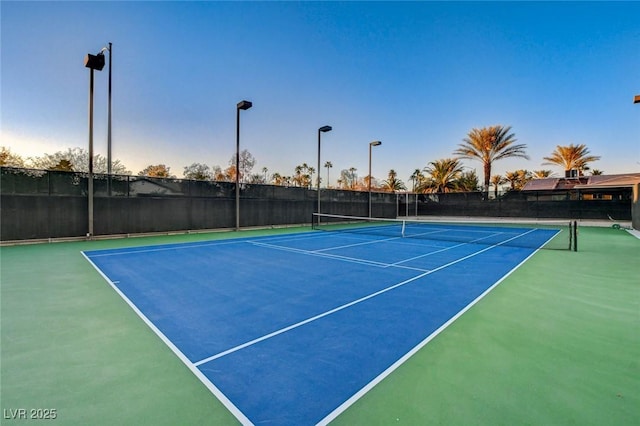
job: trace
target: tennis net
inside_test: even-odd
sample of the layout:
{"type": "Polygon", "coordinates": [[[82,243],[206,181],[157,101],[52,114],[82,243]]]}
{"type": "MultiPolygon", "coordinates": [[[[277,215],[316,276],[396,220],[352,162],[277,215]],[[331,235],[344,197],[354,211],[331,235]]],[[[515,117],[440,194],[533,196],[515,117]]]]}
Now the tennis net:
{"type": "Polygon", "coordinates": [[[430,219],[399,219],[375,218],[313,213],[312,228],[316,230],[353,233],[391,238],[411,238],[438,241],[488,245],[500,245],[538,249],[539,248],[561,250],[577,250],[577,222],[573,221],[508,219],[477,220],[473,218],[454,219],[450,218],[438,220],[430,219]]]}

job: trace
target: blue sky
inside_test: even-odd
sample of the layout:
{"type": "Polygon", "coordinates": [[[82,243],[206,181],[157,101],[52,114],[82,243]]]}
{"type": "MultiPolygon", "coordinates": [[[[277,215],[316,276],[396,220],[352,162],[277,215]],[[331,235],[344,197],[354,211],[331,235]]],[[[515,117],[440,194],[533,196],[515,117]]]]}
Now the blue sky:
{"type": "MultiPolygon", "coordinates": [[[[225,167],[235,152],[235,105],[244,98],[253,102],[253,108],[242,112],[241,149],[248,149],[257,160],[254,173],[264,168],[289,176],[300,163],[317,164],[317,128],[327,124],[334,128],[322,138],[322,162],[332,161],[331,183],[344,168],[355,167],[360,178],[368,174],[368,145],[373,139],[384,142],[373,153],[373,176],[382,181],[393,168],[409,187],[409,174],[431,161],[449,157],[471,129],[499,124],[512,126],[519,143],[526,143],[531,160],[515,159],[495,162],[493,172],[550,169],[560,176],[560,168],[541,164],[557,145],[584,143],[602,159],[591,166],[607,173],[640,172],[640,105],[633,105],[633,96],[640,93],[640,3],[634,2],[406,2],[1,2],[1,144],[26,157],[88,145],[87,107],[89,71],[83,66],[83,57],[113,42],[113,155],[135,174],[149,164],[165,163],[180,177],[184,167],[196,162],[225,167]]],[[[107,67],[95,75],[95,152],[106,157],[107,67]]],[[[480,163],[464,159],[464,165],[482,175],[480,163]]]]}

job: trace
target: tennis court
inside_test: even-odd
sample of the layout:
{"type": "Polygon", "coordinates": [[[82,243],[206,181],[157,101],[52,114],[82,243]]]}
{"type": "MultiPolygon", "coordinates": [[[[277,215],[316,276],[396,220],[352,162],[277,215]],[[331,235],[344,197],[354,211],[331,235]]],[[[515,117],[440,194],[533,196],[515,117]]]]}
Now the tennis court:
{"type": "Polygon", "coordinates": [[[429,224],[407,237],[405,223],[390,222],[366,226],[340,227],[340,232],[312,232],[289,235],[84,252],[85,256],[138,314],[242,423],[295,425],[327,423],[397,367],[552,238],[562,232],[557,229],[487,227],[429,224]]]}
{"type": "MultiPolygon", "coordinates": [[[[492,251],[519,252],[522,248],[472,243],[476,251],[486,251],[371,298],[193,368],[187,367],[251,337],[239,333],[255,320],[257,327],[268,328],[263,318],[295,324],[296,315],[308,318],[311,313],[327,312],[323,297],[339,285],[332,277],[345,266],[370,272],[352,275],[346,292],[332,295],[335,303],[372,292],[366,287],[379,277],[391,280],[391,270],[412,277],[423,273],[406,268],[384,267],[416,255],[397,254],[400,242],[386,241],[384,250],[356,251],[363,262],[348,261],[351,249],[323,250],[340,244],[313,245],[309,235],[325,235],[303,227],[299,228],[177,235],[1,247],[2,395],[3,424],[22,423],[9,418],[20,409],[56,409],[58,425],[163,424],[237,424],[240,419],[202,384],[210,379],[193,373],[219,362],[210,380],[250,419],[265,409],[245,406],[264,399],[263,389],[251,385],[251,399],[238,399],[217,376],[233,373],[221,363],[231,364],[244,357],[252,363],[238,371],[240,375],[255,370],[264,375],[276,370],[265,349],[285,350],[282,356],[300,363],[282,368],[284,376],[262,377],[273,396],[291,368],[315,381],[336,380],[327,373],[344,364],[350,373],[384,368],[371,351],[396,351],[395,346],[369,342],[360,352],[358,334],[392,335],[394,345],[406,334],[420,344],[428,339],[428,329],[419,337],[404,328],[425,318],[412,318],[412,313],[429,305],[413,302],[435,288],[448,269],[466,278],[480,277],[493,266],[480,261],[492,251]],[[189,337],[200,332],[196,327],[172,345],[198,357],[180,359],[141,319],[81,254],[118,253],[124,258],[138,256],[138,276],[156,270],[143,259],[152,253],[133,253],[151,248],[174,253],[155,258],[156,265],[177,271],[175,255],[184,250],[186,276],[206,256],[216,268],[227,268],[220,285],[225,293],[240,296],[239,302],[215,308],[236,312],[232,332],[207,341],[189,337]],[[272,273],[274,259],[292,258],[301,259],[287,269],[300,272],[299,287],[277,288],[276,284],[253,296],[228,285],[232,278],[244,279],[248,270],[224,266],[227,261],[260,271],[259,279],[272,273]],[[357,340],[348,342],[355,353],[343,354],[338,366],[330,364],[326,353],[312,351],[326,344],[332,354],[340,348],[327,343],[335,335],[352,334],[357,340]],[[269,259],[235,258],[245,251],[224,255],[224,246],[245,245],[270,252],[269,259]],[[314,311],[304,314],[283,309],[294,299],[314,311]],[[303,279],[311,273],[323,277],[310,295],[303,279]],[[398,315],[390,309],[395,301],[402,316],[392,329],[385,319],[398,315]],[[332,265],[323,273],[308,266],[313,260],[332,265]],[[330,332],[324,342],[317,337],[322,330],[330,332]],[[360,355],[362,366],[348,359],[360,355]],[[270,297],[278,291],[290,299],[270,297]],[[367,318],[366,305],[374,307],[367,318]],[[259,364],[250,359],[260,354],[259,364]]],[[[640,241],[624,231],[609,227],[580,227],[580,251],[540,249],[427,344],[406,359],[378,383],[374,371],[364,382],[374,385],[331,420],[331,400],[309,420],[330,421],[334,425],[373,424],[634,424],[640,414],[640,335],[640,294],[638,288],[640,241]]],[[[168,328],[191,323],[202,312],[185,309],[183,299],[173,300],[166,293],[169,276],[160,276],[154,284],[160,292],[147,295],[153,309],[170,313],[179,323],[168,328]]],[[[325,395],[288,393],[290,406],[303,411],[325,395]]],[[[417,261],[398,264],[432,271],[438,267],[417,261]]],[[[442,307],[452,304],[454,297],[439,289],[442,307]]],[[[436,241],[437,251],[459,244],[436,241]]],[[[140,302],[154,324],[164,324],[140,302]]],[[[312,384],[298,383],[296,389],[313,388],[312,384]]],[[[351,383],[347,395],[363,384],[351,383]]],[[[368,238],[338,234],[337,238],[368,238]]],[[[281,330],[283,325],[271,323],[269,327],[281,330]]],[[[340,381],[355,381],[345,375],[340,381]]]]}

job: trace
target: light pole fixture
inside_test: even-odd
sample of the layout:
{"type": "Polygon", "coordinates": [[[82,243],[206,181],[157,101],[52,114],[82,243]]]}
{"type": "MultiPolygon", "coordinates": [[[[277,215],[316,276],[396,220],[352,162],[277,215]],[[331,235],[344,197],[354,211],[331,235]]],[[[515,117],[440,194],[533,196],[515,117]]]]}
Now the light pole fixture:
{"type": "Polygon", "coordinates": [[[105,60],[103,53],[101,52],[96,55],[88,54],[85,56],[84,63],[85,67],[90,68],[89,95],[89,164],[88,187],[88,227],[87,238],[89,239],[93,238],[94,231],[93,210],[93,142],[93,99],[94,77],[94,70],[100,71],[104,68],[105,60]]]}
{"type": "MultiPolygon", "coordinates": [[[[321,133],[328,132],[332,130],[331,126],[326,125],[318,128],[318,146],[317,165],[317,169],[318,173],[317,178],[317,209],[316,213],[320,214],[320,162],[321,154],[320,156],[321,150],[321,133]]],[[[319,217],[318,220],[319,222],[319,217]]]]}
{"type": "Polygon", "coordinates": [[[252,106],[252,102],[244,100],[237,104],[236,127],[236,159],[235,182],[235,214],[236,218],[235,229],[237,232],[240,228],[240,197],[239,178],[240,170],[239,172],[240,158],[240,110],[249,110],[252,106]]]}
{"type": "Polygon", "coordinates": [[[369,143],[369,165],[368,188],[368,215],[370,219],[372,216],[372,197],[371,188],[372,174],[371,176],[372,170],[371,172],[372,147],[381,145],[383,143],[380,141],[373,141],[369,143]]]}

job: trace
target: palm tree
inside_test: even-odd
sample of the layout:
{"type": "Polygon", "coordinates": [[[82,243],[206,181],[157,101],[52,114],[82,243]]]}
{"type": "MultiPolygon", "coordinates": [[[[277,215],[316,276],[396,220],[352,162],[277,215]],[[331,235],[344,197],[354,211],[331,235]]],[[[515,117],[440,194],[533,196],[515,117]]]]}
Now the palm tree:
{"type": "Polygon", "coordinates": [[[604,172],[598,169],[592,169],[591,171],[591,175],[593,176],[602,175],[604,174],[604,172]]]}
{"type": "Polygon", "coordinates": [[[326,161],[324,165],[324,166],[327,170],[327,182],[326,186],[328,189],[330,181],[329,178],[329,169],[333,167],[333,164],[330,162],[332,161],[326,161]]]}
{"type": "Polygon", "coordinates": [[[307,188],[311,188],[313,181],[313,175],[315,172],[315,168],[311,166],[307,166],[307,175],[306,175],[308,178],[306,186],[307,188]]]}
{"type": "Polygon", "coordinates": [[[498,199],[498,195],[499,185],[506,183],[506,181],[501,175],[495,175],[491,177],[491,184],[494,185],[494,198],[498,199]]]}
{"type": "Polygon", "coordinates": [[[583,144],[575,145],[571,144],[567,146],[560,146],[559,144],[549,157],[542,158],[547,161],[541,164],[552,164],[564,167],[565,175],[566,177],[571,170],[577,170],[581,172],[586,169],[588,169],[587,164],[599,160],[600,156],[589,155],[589,149],[583,144]]]}
{"type": "Polygon", "coordinates": [[[348,169],[351,179],[351,189],[355,189],[357,182],[356,171],[358,170],[353,166],[348,169]]]}
{"type": "Polygon", "coordinates": [[[295,176],[293,177],[293,181],[297,186],[301,187],[310,188],[312,184],[313,180],[313,175],[315,172],[315,168],[310,166],[306,163],[304,163],[295,167],[295,176]]]}
{"type": "Polygon", "coordinates": [[[424,179],[425,178],[420,169],[415,169],[410,178],[412,182],[413,187],[412,192],[416,192],[416,188],[424,179]]]}
{"type": "Polygon", "coordinates": [[[405,190],[406,188],[405,184],[401,180],[397,178],[397,172],[393,169],[391,169],[388,174],[388,179],[383,182],[383,188],[388,191],[393,192],[400,190],[405,190]]]}
{"type": "Polygon", "coordinates": [[[453,152],[459,158],[476,159],[481,161],[483,165],[484,179],[484,192],[488,192],[490,183],[492,163],[501,159],[515,157],[529,159],[525,152],[526,144],[515,144],[516,140],[514,133],[510,133],[512,127],[508,126],[496,125],[479,129],[473,128],[463,140],[464,144],[459,144],[459,148],[453,152]]]}
{"type": "Polygon", "coordinates": [[[276,172],[272,175],[272,182],[276,185],[282,186],[284,183],[284,179],[282,175],[280,173],[276,172]]]}
{"type": "Polygon", "coordinates": [[[477,191],[479,187],[479,181],[475,170],[471,170],[469,171],[461,173],[455,182],[455,190],[465,192],[470,192],[477,191]]]}
{"type": "Polygon", "coordinates": [[[537,171],[533,171],[532,177],[535,179],[540,179],[545,178],[552,177],[553,173],[551,170],[535,170],[537,171]]]}
{"type": "Polygon", "coordinates": [[[431,162],[424,169],[428,176],[417,188],[417,192],[452,192],[456,187],[456,180],[459,178],[463,171],[463,167],[458,159],[448,158],[431,162]]]}
{"type": "Polygon", "coordinates": [[[528,181],[532,179],[531,173],[526,170],[517,170],[513,172],[506,172],[505,177],[506,182],[510,183],[510,190],[521,190],[525,185],[528,181]]]}
{"type": "Polygon", "coordinates": [[[298,186],[303,186],[303,173],[302,175],[303,169],[304,171],[303,165],[297,165],[295,168],[295,174],[293,178],[294,183],[298,186]]]}

